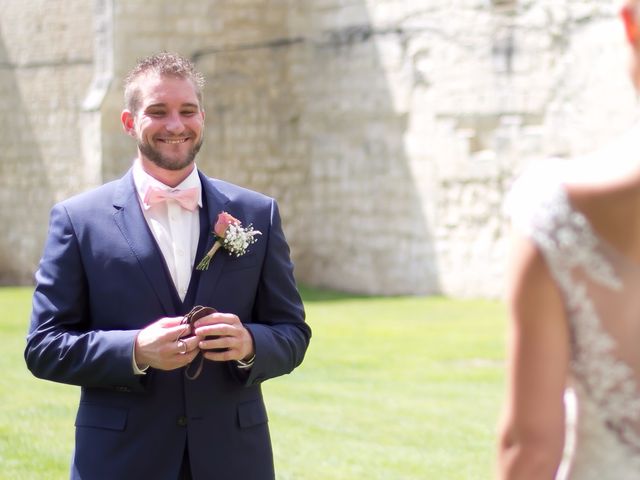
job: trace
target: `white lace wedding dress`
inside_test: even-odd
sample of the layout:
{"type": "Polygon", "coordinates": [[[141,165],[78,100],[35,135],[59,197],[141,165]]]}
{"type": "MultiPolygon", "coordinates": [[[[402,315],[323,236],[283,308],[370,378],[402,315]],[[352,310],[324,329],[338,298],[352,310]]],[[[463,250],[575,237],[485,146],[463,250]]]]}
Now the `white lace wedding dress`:
{"type": "Polygon", "coordinates": [[[575,480],[640,480],[640,264],[625,257],[597,235],[585,216],[572,207],[557,164],[524,175],[516,184],[507,202],[507,210],[515,226],[529,236],[544,255],[551,272],[563,295],[571,336],[571,377],[568,384],[575,397],[575,422],[568,422],[569,448],[560,476],[575,480]]]}

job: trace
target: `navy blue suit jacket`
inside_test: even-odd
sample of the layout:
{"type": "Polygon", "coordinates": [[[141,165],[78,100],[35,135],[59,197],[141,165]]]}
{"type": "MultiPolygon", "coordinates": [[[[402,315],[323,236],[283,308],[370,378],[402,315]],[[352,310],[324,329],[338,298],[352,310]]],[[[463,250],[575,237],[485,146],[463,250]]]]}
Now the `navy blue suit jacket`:
{"type": "MultiPolygon", "coordinates": [[[[220,211],[226,211],[263,233],[244,256],[233,257],[220,249],[206,271],[194,271],[187,300],[183,304],[177,296],[158,247],[143,217],[130,170],[123,178],[60,203],[52,208],[49,233],[38,272],[25,357],[28,367],[37,377],[82,387],[76,422],[76,442],[70,478],[87,480],[176,479],[187,444],[194,479],[269,479],[274,477],[271,447],[260,382],[290,372],[302,362],[311,335],[293,276],[293,270],[276,203],[271,198],[200,174],[208,220],[201,228],[210,230],[220,211]],[[195,380],[186,379],[182,368],[169,372],[151,369],[143,376],[133,375],[132,357],[137,331],[162,317],[184,315],[195,304],[211,306],[222,312],[237,314],[254,339],[256,360],[248,375],[238,370],[233,362],[205,361],[204,372],[195,380]]],[[[213,243],[213,235],[201,234],[198,260],[213,243]]]]}

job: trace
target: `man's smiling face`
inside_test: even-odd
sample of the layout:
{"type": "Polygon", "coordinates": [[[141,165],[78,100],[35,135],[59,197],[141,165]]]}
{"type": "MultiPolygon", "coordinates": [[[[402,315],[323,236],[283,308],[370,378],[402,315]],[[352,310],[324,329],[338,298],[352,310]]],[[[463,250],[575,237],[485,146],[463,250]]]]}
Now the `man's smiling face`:
{"type": "Polygon", "coordinates": [[[203,142],[204,113],[198,100],[195,86],[191,80],[174,76],[161,76],[157,74],[147,74],[137,80],[138,96],[138,107],[135,113],[130,112],[124,114],[123,121],[127,130],[136,140],[141,161],[152,169],[156,167],[172,171],[183,170],[192,164],[203,142]]]}

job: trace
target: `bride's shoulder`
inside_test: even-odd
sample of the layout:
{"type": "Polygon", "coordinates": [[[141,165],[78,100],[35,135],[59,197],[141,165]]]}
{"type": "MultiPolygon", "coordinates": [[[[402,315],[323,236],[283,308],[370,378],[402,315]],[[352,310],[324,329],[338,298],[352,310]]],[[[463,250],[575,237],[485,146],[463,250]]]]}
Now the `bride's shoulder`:
{"type": "Polygon", "coordinates": [[[624,209],[634,208],[640,199],[640,129],[636,128],[608,146],[590,155],[578,158],[570,162],[564,172],[563,185],[572,203],[587,213],[591,210],[602,211],[612,209],[624,209]]]}
{"type": "Polygon", "coordinates": [[[564,180],[564,187],[569,201],[573,208],[584,216],[598,235],[622,253],[634,258],[640,258],[640,142],[637,135],[624,142],[620,142],[583,160],[578,169],[572,169],[571,174],[564,180]]]}
{"type": "Polygon", "coordinates": [[[629,227],[629,217],[640,218],[640,130],[634,130],[602,149],[593,153],[569,159],[561,158],[549,158],[530,163],[516,179],[506,197],[505,211],[513,223],[527,230],[531,230],[532,226],[554,215],[554,221],[562,221],[562,213],[568,214],[576,210],[585,215],[590,222],[607,230],[611,229],[616,230],[618,224],[629,227]]]}
{"type": "Polygon", "coordinates": [[[531,163],[519,174],[515,178],[508,191],[504,204],[504,212],[513,224],[525,233],[529,233],[537,219],[542,215],[547,215],[553,210],[549,207],[562,200],[563,192],[563,180],[569,161],[561,158],[546,158],[531,163]]]}

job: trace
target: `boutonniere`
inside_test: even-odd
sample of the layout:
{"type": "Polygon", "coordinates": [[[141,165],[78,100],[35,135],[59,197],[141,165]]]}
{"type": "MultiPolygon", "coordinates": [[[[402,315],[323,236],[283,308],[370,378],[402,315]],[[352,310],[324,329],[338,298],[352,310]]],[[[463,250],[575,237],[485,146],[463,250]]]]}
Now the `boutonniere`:
{"type": "Polygon", "coordinates": [[[204,270],[208,269],[210,261],[221,246],[233,256],[239,257],[245,254],[249,246],[257,241],[255,235],[261,235],[261,232],[253,229],[251,224],[244,228],[240,221],[225,211],[219,213],[212,232],[216,239],[214,245],[198,264],[196,270],[204,270]]]}

